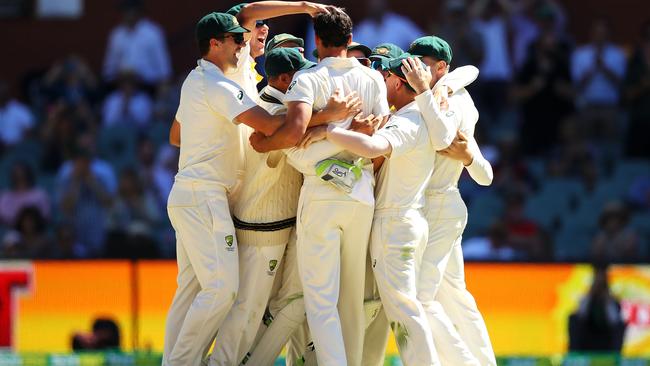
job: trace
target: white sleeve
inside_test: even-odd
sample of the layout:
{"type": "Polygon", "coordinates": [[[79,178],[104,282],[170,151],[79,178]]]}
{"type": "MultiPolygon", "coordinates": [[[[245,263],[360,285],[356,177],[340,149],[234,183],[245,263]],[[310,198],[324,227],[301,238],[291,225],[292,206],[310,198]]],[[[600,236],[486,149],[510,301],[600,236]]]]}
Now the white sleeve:
{"type": "Polygon", "coordinates": [[[286,105],[289,102],[304,102],[308,104],[313,106],[315,98],[315,88],[311,79],[308,74],[301,73],[297,73],[294,77],[291,83],[288,88],[283,101],[286,105]]]}
{"type": "Polygon", "coordinates": [[[384,81],[377,83],[378,89],[377,98],[374,104],[371,113],[377,116],[382,116],[390,114],[390,107],[387,101],[387,90],[384,81]]]}
{"type": "Polygon", "coordinates": [[[214,111],[222,115],[237,125],[235,118],[242,113],[252,108],[258,106],[245,92],[239,85],[229,80],[223,79],[215,82],[207,83],[206,94],[207,103],[214,111]]]}
{"type": "Polygon", "coordinates": [[[304,173],[304,171],[313,173],[315,165],[322,160],[333,156],[345,150],[344,149],[327,140],[322,140],[312,144],[304,149],[296,148],[292,148],[285,150],[290,164],[300,171],[304,173]]]}
{"type": "Polygon", "coordinates": [[[493,178],[493,170],[491,164],[484,158],[476,141],[472,136],[468,140],[468,144],[469,148],[472,152],[473,156],[473,160],[470,165],[465,167],[474,181],[480,185],[485,186],[491,185],[493,178]]]}
{"type": "Polygon", "coordinates": [[[382,129],[378,130],[375,134],[384,138],[388,141],[392,149],[390,156],[394,157],[402,155],[412,150],[417,145],[418,135],[418,126],[414,123],[407,119],[399,117],[392,117],[382,129]]]}
{"type": "Polygon", "coordinates": [[[462,114],[458,107],[458,103],[454,103],[454,98],[447,98],[450,107],[445,111],[441,110],[439,103],[435,99],[431,90],[427,91],[415,97],[417,104],[426,124],[432,146],[436,150],[441,150],[448,147],[453,141],[456,135],[462,119],[462,114]]]}

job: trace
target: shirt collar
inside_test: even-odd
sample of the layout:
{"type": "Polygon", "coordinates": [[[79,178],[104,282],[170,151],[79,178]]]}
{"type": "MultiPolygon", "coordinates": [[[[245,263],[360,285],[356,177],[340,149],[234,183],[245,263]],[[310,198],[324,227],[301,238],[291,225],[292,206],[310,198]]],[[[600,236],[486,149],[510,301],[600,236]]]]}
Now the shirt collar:
{"type": "Polygon", "coordinates": [[[220,75],[224,75],[223,71],[217,66],[211,62],[201,58],[197,61],[197,65],[203,70],[207,72],[209,72],[216,73],[220,75]]]}
{"type": "Polygon", "coordinates": [[[284,93],[283,93],[279,90],[269,85],[267,85],[264,89],[264,93],[276,98],[281,101],[282,101],[285,95],[284,93]]]}
{"type": "Polygon", "coordinates": [[[356,58],[330,57],[326,57],[319,62],[319,65],[322,65],[326,67],[339,68],[348,68],[360,66],[358,67],[365,67],[360,64],[356,58]]]}
{"type": "Polygon", "coordinates": [[[414,99],[413,101],[404,106],[395,112],[394,116],[401,116],[408,113],[412,111],[419,111],[417,104],[417,103],[414,99]]]}

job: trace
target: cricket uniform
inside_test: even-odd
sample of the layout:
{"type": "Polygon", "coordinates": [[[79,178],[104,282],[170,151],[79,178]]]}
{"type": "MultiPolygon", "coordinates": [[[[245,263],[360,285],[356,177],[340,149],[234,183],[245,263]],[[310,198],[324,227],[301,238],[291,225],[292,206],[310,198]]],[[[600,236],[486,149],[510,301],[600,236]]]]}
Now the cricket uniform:
{"type": "Polygon", "coordinates": [[[393,329],[403,363],[407,366],[412,365],[422,366],[439,365],[432,335],[424,309],[418,298],[418,281],[419,268],[427,241],[427,223],[421,210],[424,204],[424,191],[434,166],[435,153],[429,141],[427,128],[414,101],[396,111],[386,125],[375,134],[386,138],[392,147],[392,151],[383,164],[378,176],[376,205],[372,229],[370,247],[373,269],[384,309],[393,329]]]}
{"type": "MultiPolygon", "coordinates": [[[[210,360],[210,365],[239,365],[252,347],[269,299],[277,270],[281,264],[287,244],[294,226],[300,188],[302,184],[302,175],[287,163],[285,155],[280,151],[261,154],[253,150],[248,141],[248,137],[254,131],[249,126],[241,125],[245,159],[243,181],[232,210],[238,243],[240,284],[237,299],[219,330],[215,347],[210,360]]],[[[271,114],[286,114],[286,108],[281,101],[283,94],[275,88],[267,86],[262,94],[259,104],[271,114]]]]}
{"type": "MultiPolygon", "coordinates": [[[[357,156],[343,150],[324,139],[304,149],[289,149],[288,154],[289,162],[304,175],[297,215],[297,254],[299,271],[303,286],[305,309],[319,365],[360,365],[363,346],[364,323],[364,287],[366,252],[374,206],[372,168],[366,168],[350,194],[317,176],[315,166],[321,160],[332,157],[350,162],[357,160],[357,156]]],[[[329,57],[322,60],[316,67],[296,73],[284,99],[285,103],[292,102],[305,102],[317,110],[324,108],[336,88],[341,88],[345,94],[356,91],[362,102],[363,114],[385,115],[389,113],[384,82],[379,73],[363,66],[354,58],[329,57]]],[[[351,118],[342,123],[350,124],[351,118]]]]}
{"type": "Polygon", "coordinates": [[[227,196],[234,188],[237,182],[237,173],[240,169],[238,127],[234,118],[256,105],[238,85],[227,79],[217,66],[201,58],[196,69],[191,71],[182,86],[180,102],[176,118],[182,125],[179,167],[168,201],[168,213],[177,238],[178,287],[167,317],[163,365],[199,365],[217,330],[225,318],[237,295],[239,279],[238,273],[237,244],[227,196]]]}
{"type": "MultiPolygon", "coordinates": [[[[457,183],[463,168],[462,162],[436,154],[435,167],[426,192],[426,216],[429,227],[428,242],[423,256],[419,282],[418,297],[426,309],[431,328],[435,336],[435,342],[442,364],[459,365],[496,365],[495,357],[484,322],[471,295],[466,289],[461,244],[462,233],[467,223],[467,210],[458,190],[457,183]]],[[[444,97],[448,103],[441,103],[441,96],[435,97],[432,91],[425,92],[415,98],[429,129],[445,124],[453,126],[453,131],[460,130],[467,134],[469,146],[474,156],[474,161],[467,168],[474,180],[483,185],[491,184],[492,171],[490,164],[483,158],[473,137],[474,127],[478,119],[478,113],[470,96],[463,86],[450,80],[454,77],[450,73],[438,81],[434,89],[441,88],[443,96],[449,89],[452,94],[444,97]]],[[[454,139],[450,135],[434,142],[436,149],[444,148],[454,139]]]]}

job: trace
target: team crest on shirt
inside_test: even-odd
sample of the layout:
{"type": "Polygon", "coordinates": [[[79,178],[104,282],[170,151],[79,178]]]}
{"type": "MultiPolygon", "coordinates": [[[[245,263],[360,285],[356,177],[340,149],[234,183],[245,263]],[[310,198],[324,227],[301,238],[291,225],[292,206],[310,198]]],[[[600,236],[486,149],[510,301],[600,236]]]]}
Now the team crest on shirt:
{"type": "Polygon", "coordinates": [[[241,101],[242,99],[243,101],[243,98],[244,92],[241,90],[240,90],[237,95],[237,99],[241,101]]]}
{"type": "Polygon", "coordinates": [[[295,79],[289,86],[287,90],[288,91],[289,91],[295,86],[296,82],[295,79]]]}
{"type": "Polygon", "coordinates": [[[274,259],[269,261],[269,271],[267,271],[267,273],[269,276],[273,276],[274,272],[275,268],[276,269],[278,261],[274,259]]]}
{"type": "Polygon", "coordinates": [[[234,239],[233,235],[226,235],[225,238],[225,240],[227,247],[226,249],[229,251],[233,251],[236,249],[234,248],[233,247],[234,239]]]}

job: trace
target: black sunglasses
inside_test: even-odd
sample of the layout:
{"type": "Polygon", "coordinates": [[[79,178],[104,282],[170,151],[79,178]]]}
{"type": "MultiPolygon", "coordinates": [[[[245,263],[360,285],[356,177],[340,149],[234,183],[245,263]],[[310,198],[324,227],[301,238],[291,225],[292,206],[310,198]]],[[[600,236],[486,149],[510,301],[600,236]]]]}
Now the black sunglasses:
{"type": "Polygon", "coordinates": [[[265,25],[268,25],[268,20],[264,19],[266,20],[257,20],[255,26],[257,27],[261,27],[265,25]]]}
{"type": "Polygon", "coordinates": [[[244,36],[244,34],[242,33],[232,33],[223,36],[223,39],[230,38],[232,38],[235,43],[240,45],[245,43],[244,36]]]}

